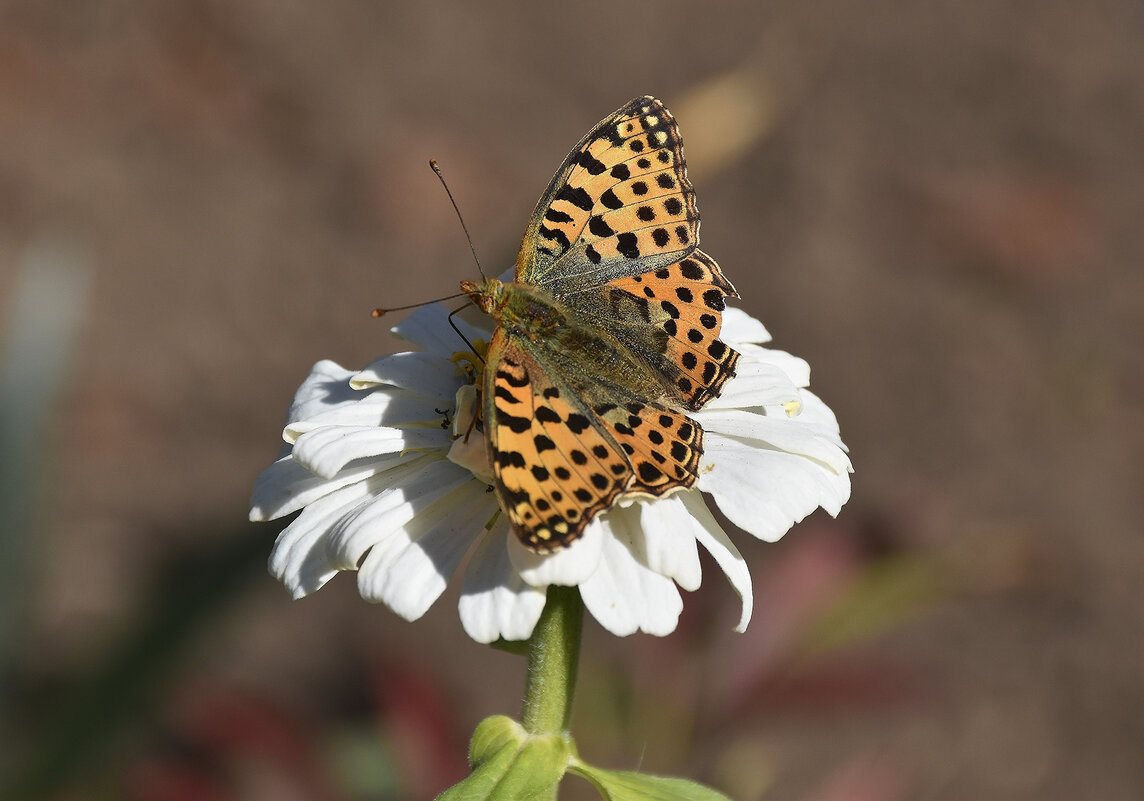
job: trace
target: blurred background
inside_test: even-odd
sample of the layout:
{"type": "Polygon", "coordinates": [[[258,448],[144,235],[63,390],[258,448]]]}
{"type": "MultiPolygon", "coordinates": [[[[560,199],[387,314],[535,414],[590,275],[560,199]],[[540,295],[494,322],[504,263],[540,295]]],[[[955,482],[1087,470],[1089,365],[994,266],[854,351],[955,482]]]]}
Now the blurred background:
{"type": "MultiPolygon", "coordinates": [[[[738,602],[710,560],[674,636],[613,638],[589,620],[574,725],[584,757],[601,765],[691,776],[739,799],[814,801],[1137,799],[1144,793],[1144,619],[1141,603],[1144,454],[1144,46],[1144,6],[1136,2],[750,2],[631,4],[272,2],[261,0],[73,3],[8,0],[0,5],[0,701],[0,798],[163,801],[427,799],[464,774],[466,737],[485,714],[519,714],[523,660],[471,642],[458,624],[455,587],[414,625],[359,599],[351,575],[296,603],[264,570],[279,525],[245,523],[253,479],[278,454],[281,423],[294,389],[318,358],[357,368],[402,345],[368,311],[446,294],[475,272],[452,210],[425,161],[439,159],[490,272],[509,266],[534,203],[567,150],[595,121],[638,94],[658,95],[679,120],[703,218],[703,243],[782,347],[810,360],[814,390],[836,410],[856,467],[853,499],[836,521],[818,512],[773,546],[736,538],[753,567],[757,608],[747,634],[733,634],[738,602]]],[[[564,798],[595,797],[586,784],[570,778],[564,798]]]]}

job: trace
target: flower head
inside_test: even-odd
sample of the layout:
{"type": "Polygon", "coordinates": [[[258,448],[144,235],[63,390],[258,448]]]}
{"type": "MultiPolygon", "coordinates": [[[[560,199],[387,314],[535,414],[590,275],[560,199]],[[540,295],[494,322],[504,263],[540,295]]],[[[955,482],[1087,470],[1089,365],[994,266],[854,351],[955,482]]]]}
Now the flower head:
{"type": "MultiPolygon", "coordinates": [[[[393,330],[423,350],[386,356],[356,374],[329,361],[318,362],[296,393],[283,435],[288,444],[282,456],[260,476],[253,492],[251,520],[267,520],[301,512],[280,534],[270,559],[270,569],[297,598],[317,590],[340,571],[357,570],[359,593],[412,621],[426,612],[469,553],[459,608],[463,627],[478,642],[527,639],[543,608],[548,584],[578,586],[587,608],[606,629],[620,636],[640,631],[664,636],[674,630],[683,605],[679,589],[694,590],[701,584],[700,545],[710,553],[743,601],[738,630],[746,629],[752,610],[752,587],[745,561],[705,504],[706,493],[730,522],[762,540],[774,541],[818,506],[835,516],[849,497],[851,466],[833,412],[809,390],[809,365],[788,353],[761,347],[771,338],[760,322],[732,307],[724,312],[721,339],[741,353],[735,376],[718,397],[690,416],[704,428],[704,451],[696,486],[656,499],[625,499],[594,519],[577,542],[555,553],[534,553],[516,539],[492,492],[484,437],[470,428],[477,402],[471,368],[455,355],[456,337],[446,322],[443,306],[421,308],[393,330]]],[[[477,322],[459,322],[470,342],[489,337],[477,322]]]]}

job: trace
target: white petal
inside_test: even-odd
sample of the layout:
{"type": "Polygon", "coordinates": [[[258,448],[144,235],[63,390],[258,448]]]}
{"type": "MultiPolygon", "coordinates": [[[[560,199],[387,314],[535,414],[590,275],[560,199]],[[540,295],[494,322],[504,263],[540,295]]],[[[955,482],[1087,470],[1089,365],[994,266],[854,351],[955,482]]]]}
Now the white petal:
{"type": "Polygon", "coordinates": [[[403,527],[416,515],[472,479],[471,475],[446,460],[425,458],[414,460],[408,468],[398,468],[385,476],[384,487],[375,489],[376,495],[371,501],[348,514],[330,531],[327,547],[335,564],[345,569],[356,569],[369,549],[379,549],[374,559],[384,559],[386,550],[403,548],[409,542],[403,527]]]}
{"type": "Polygon", "coordinates": [[[453,431],[454,439],[446,456],[456,464],[470,471],[479,480],[490,486],[494,483],[494,476],[488,453],[487,440],[478,432],[471,430],[472,422],[476,417],[479,401],[476,387],[467,384],[459,390],[455,401],[456,411],[453,423],[453,431]]]}
{"type": "MultiPolygon", "coordinates": [[[[458,335],[449,324],[449,309],[440,304],[430,304],[417,310],[391,329],[392,333],[411,342],[423,350],[447,359],[458,351],[466,351],[470,348],[458,335]]],[[[490,318],[471,305],[470,307],[453,316],[452,320],[471,344],[478,338],[488,342],[491,335],[490,318]]]]}
{"type": "Polygon", "coordinates": [[[815,431],[821,435],[826,436],[843,450],[847,450],[840,437],[840,431],[838,421],[832,410],[820,399],[809,390],[803,389],[800,394],[801,411],[798,417],[798,423],[802,425],[813,426],[815,431]]]}
{"type": "Polygon", "coordinates": [[[296,442],[292,454],[294,459],[317,475],[332,478],[353,460],[392,454],[399,457],[404,451],[440,451],[443,456],[450,444],[450,432],[437,428],[422,428],[412,429],[365,426],[327,426],[301,435],[296,442]]]}
{"type": "Polygon", "coordinates": [[[617,636],[626,636],[639,630],[658,636],[664,636],[674,631],[684,603],[674,582],[647,567],[643,562],[643,532],[639,528],[638,511],[627,515],[625,509],[613,509],[610,518],[611,536],[604,538],[603,552],[598,569],[579,586],[585,606],[603,627],[617,636]]]}
{"type": "Polygon", "coordinates": [[[709,431],[704,440],[705,452],[698,487],[712,496],[723,513],[734,523],[755,536],[767,541],[777,541],[792,525],[820,506],[834,516],[849,497],[850,481],[848,472],[837,472],[818,462],[799,455],[761,449],[709,431]]]}
{"type": "MultiPolygon", "coordinates": [[[[851,468],[850,460],[842,449],[829,438],[820,436],[813,425],[802,425],[800,420],[762,415],[739,410],[722,410],[695,416],[706,432],[715,432],[743,442],[745,447],[784,451],[818,461],[835,472],[849,472],[851,468]]],[[[705,461],[713,461],[719,458],[717,452],[705,453],[705,461]]]]}
{"type": "Polygon", "coordinates": [[[440,427],[445,418],[447,407],[442,411],[437,411],[440,406],[431,400],[405,390],[389,387],[378,387],[371,390],[354,391],[357,401],[293,422],[286,426],[283,437],[287,442],[294,442],[301,434],[326,426],[407,426],[420,425],[433,428],[440,427]]]}
{"type": "Polygon", "coordinates": [[[749,569],[745,560],[704,503],[702,494],[697,492],[682,493],[682,500],[688,510],[691,523],[690,532],[714,559],[741,600],[741,618],[734,631],[741,632],[745,631],[751,619],[753,610],[753,590],[749,569]]]}
{"type": "Polygon", "coordinates": [[[810,367],[807,361],[781,350],[771,349],[749,344],[743,344],[739,349],[742,356],[741,362],[746,362],[770,365],[779,369],[786,375],[788,380],[801,388],[810,385],[810,367]]]}
{"type": "Polygon", "coordinates": [[[708,410],[728,408],[751,408],[765,406],[779,406],[799,399],[799,389],[784,370],[777,365],[742,359],[739,363],[735,377],[725,385],[720,396],[713,399],[701,410],[694,415],[698,421],[699,415],[708,410]]]}
{"type": "Polygon", "coordinates": [[[526,584],[513,565],[506,546],[508,541],[517,539],[510,534],[507,522],[503,519],[484,537],[469,563],[459,604],[460,617],[466,633],[477,642],[488,643],[501,638],[513,641],[526,640],[531,634],[547,600],[545,591],[526,584]]]}
{"type": "Polygon", "coordinates": [[[403,352],[382,357],[352,377],[350,385],[360,389],[379,385],[396,386],[434,400],[450,407],[459,387],[466,381],[456,371],[452,363],[433,354],[418,352],[403,352]]]}
{"type": "Polygon", "coordinates": [[[573,586],[582,582],[595,571],[601,558],[601,550],[605,536],[602,520],[615,509],[589,522],[580,538],[569,546],[552,553],[539,554],[528,549],[514,535],[508,538],[508,552],[511,560],[525,582],[535,587],[545,587],[550,584],[573,586]]]}
{"type": "Polygon", "coordinates": [[[755,343],[762,344],[770,341],[772,337],[760,321],[752,317],[737,307],[727,307],[723,313],[720,338],[737,349],[743,343],[755,343]]]}
{"type": "Polygon", "coordinates": [[[284,584],[295,599],[319,590],[343,565],[334,561],[328,548],[330,531],[348,515],[370,502],[376,489],[368,481],[361,481],[330,493],[308,505],[297,518],[280,533],[273,548],[268,565],[270,572],[284,584]]]}
{"type": "Polygon", "coordinates": [[[671,496],[643,503],[638,506],[640,515],[639,524],[644,536],[644,561],[650,569],[666,577],[674,579],[684,590],[695,591],[701,584],[702,570],[697,547],[690,523],[690,515],[680,496],[684,494],[701,495],[697,493],[677,493],[671,496]]]}
{"type": "Polygon", "coordinates": [[[486,493],[485,486],[474,480],[470,480],[419,512],[390,537],[391,547],[370,550],[359,568],[358,583],[360,594],[367,600],[383,602],[399,615],[410,621],[420,618],[440,595],[461,559],[483,530],[483,526],[496,511],[496,499],[486,493]],[[398,545],[404,537],[404,547],[398,545]]]}
{"type": "Polygon", "coordinates": [[[258,477],[252,494],[250,517],[252,521],[272,520],[292,513],[328,494],[350,484],[365,480],[378,471],[378,466],[372,462],[367,462],[352,469],[340,472],[332,479],[319,477],[287,455],[275,462],[258,477]]]}
{"type": "Polygon", "coordinates": [[[351,405],[361,398],[361,394],[349,387],[349,379],[354,373],[329,360],[322,360],[313,366],[310,373],[296,392],[287,416],[287,422],[290,423],[343,407],[351,405]]]}

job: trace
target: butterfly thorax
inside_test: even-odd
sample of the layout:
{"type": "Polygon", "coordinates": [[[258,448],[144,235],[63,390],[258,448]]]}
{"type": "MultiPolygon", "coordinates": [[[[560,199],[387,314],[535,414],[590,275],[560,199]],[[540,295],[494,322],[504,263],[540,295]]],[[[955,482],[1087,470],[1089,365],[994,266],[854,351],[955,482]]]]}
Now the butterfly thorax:
{"type": "Polygon", "coordinates": [[[566,329],[575,314],[545,289],[518,283],[506,283],[492,277],[478,283],[466,281],[461,283],[461,288],[479,308],[490,316],[511,335],[522,336],[531,341],[535,341],[539,338],[549,338],[566,329]]]}
{"type": "Polygon", "coordinates": [[[504,336],[511,340],[526,341],[534,356],[550,367],[557,367],[567,380],[582,391],[598,394],[601,386],[622,389],[625,396],[643,401],[671,400],[670,387],[664,385],[657,372],[626,343],[606,331],[545,289],[527,284],[502,282],[493,278],[477,282],[462,282],[461,287],[477,306],[493,317],[504,336]]]}

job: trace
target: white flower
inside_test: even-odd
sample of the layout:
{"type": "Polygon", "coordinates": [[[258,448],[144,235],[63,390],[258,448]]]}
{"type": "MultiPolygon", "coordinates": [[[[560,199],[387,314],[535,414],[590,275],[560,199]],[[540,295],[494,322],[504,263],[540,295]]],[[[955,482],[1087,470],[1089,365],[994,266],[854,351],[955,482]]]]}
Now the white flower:
{"type": "MultiPolygon", "coordinates": [[[[701,586],[700,545],[710,553],[743,601],[739,630],[746,628],[752,612],[752,587],[746,563],[705,504],[705,492],[731,522],[762,540],[774,541],[819,505],[834,516],[849,497],[851,468],[833,412],[807,389],[810,369],[804,360],[759,346],[771,338],[761,323],[735,308],[725,310],[721,338],[741,353],[736,376],[725,385],[722,395],[691,416],[704,427],[704,453],[696,486],[659,499],[622,502],[595,518],[574,545],[550,554],[534,554],[513,536],[491,490],[483,436],[466,436],[476,392],[450,359],[459,342],[439,304],[421,309],[393,330],[423,350],[386,356],[357,374],[327,360],[317,364],[296,394],[283,435],[289,447],[256,481],[250,519],[267,520],[302,511],[280,534],[270,559],[270,569],[297,598],[316,591],[339,571],[357,570],[360,595],[383,603],[409,621],[426,613],[470,550],[459,607],[463,628],[478,642],[527,639],[541,613],[549,584],[578,586],[587,609],[616,636],[641,631],[662,636],[674,630],[683,605],[678,587],[691,591],[701,586]]],[[[489,337],[479,324],[461,319],[458,324],[470,340],[489,337]]]]}

